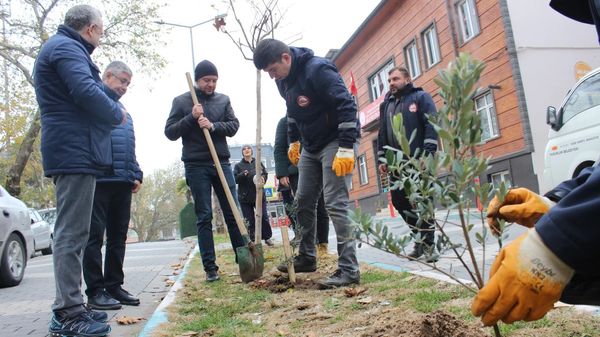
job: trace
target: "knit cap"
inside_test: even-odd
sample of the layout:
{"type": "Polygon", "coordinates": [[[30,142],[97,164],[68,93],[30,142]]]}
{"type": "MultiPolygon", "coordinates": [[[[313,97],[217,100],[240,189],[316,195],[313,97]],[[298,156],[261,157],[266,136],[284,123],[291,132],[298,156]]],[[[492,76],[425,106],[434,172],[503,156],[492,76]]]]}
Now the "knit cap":
{"type": "Polygon", "coordinates": [[[204,60],[197,64],[197,65],[195,69],[195,79],[196,81],[204,76],[213,75],[218,77],[218,72],[216,66],[211,62],[207,60],[204,60]]]}

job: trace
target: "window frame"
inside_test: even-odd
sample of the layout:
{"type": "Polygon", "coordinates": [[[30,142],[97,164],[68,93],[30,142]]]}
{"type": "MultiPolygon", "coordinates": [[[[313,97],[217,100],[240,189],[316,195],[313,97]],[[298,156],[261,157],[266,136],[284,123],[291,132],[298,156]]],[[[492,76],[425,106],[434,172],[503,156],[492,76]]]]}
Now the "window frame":
{"type": "MultiPolygon", "coordinates": [[[[488,131],[490,131],[490,137],[486,139],[483,139],[483,125],[482,128],[482,137],[481,142],[485,143],[500,137],[500,127],[498,122],[497,111],[495,102],[495,98],[493,94],[492,90],[487,90],[477,94],[473,99],[474,107],[476,113],[480,115],[481,119],[480,111],[484,109],[487,113],[488,127],[488,131]],[[486,104],[482,109],[479,108],[477,103],[478,99],[488,97],[489,95],[491,102],[486,104]],[[489,107],[493,107],[493,116],[490,115],[489,111],[490,111],[489,107]],[[493,125],[495,121],[495,130],[493,125]]],[[[483,122],[483,119],[480,120],[483,122]]]]}
{"type": "Polygon", "coordinates": [[[457,20],[458,29],[461,35],[459,36],[461,44],[465,44],[470,41],[481,33],[481,27],[479,21],[479,17],[475,0],[457,0],[455,4],[455,12],[457,20]],[[470,27],[473,31],[472,35],[468,37],[466,35],[466,27],[464,23],[462,12],[460,9],[460,6],[467,3],[469,11],[469,15],[466,19],[470,22],[470,27]]]}
{"type": "Polygon", "coordinates": [[[441,62],[442,57],[440,47],[437,29],[435,21],[434,20],[431,24],[421,31],[421,37],[423,49],[423,53],[426,69],[429,69],[441,62]],[[433,48],[430,47],[428,42],[430,42],[428,38],[426,38],[426,34],[431,31],[433,32],[434,44],[433,48]],[[429,60],[431,55],[430,51],[434,51],[437,55],[437,60],[429,60]]]}
{"type": "Polygon", "coordinates": [[[366,158],[366,154],[362,153],[364,154],[357,156],[357,160],[358,166],[357,164],[359,178],[359,182],[360,186],[368,185],[369,181],[368,172],[368,167],[366,158]],[[364,181],[363,179],[363,175],[364,174],[364,181]],[[364,169],[364,173],[363,173],[363,169],[364,169]]]}
{"type": "Polygon", "coordinates": [[[369,84],[369,93],[371,101],[372,102],[379,98],[381,96],[386,94],[389,90],[388,75],[389,70],[396,67],[393,57],[386,61],[383,65],[379,66],[368,78],[369,84]],[[373,83],[373,81],[377,75],[380,75],[380,79],[382,83],[373,83]],[[383,84],[383,88],[379,88],[381,91],[378,96],[374,91],[376,87],[377,88],[383,84]]]}
{"type": "Polygon", "coordinates": [[[423,73],[420,66],[419,54],[417,40],[416,38],[412,38],[403,48],[403,51],[405,62],[406,67],[408,70],[411,77],[411,80],[415,80],[417,78],[423,73]],[[416,62],[416,66],[413,70],[414,63],[408,61],[410,60],[409,56],[409,52],[414,56],[414,61],[416,62]],[[410,52],[410,49],[414,47],[414,52],[410,52]],[[418,74],[414,74],[414,70],[418,71],[418,74]]]}
{"type": "Polygon", "coordinates": [[[508,188],[511,188],[513,184],[512,183],[512,176],[510,172],[511,171],[507,169],[505,170],[499,171],[492,173],[489,174],[489,181],[495,188],[499,188],[499,185],[494,184],[494,177],[497,177],[496,176],[500,177],[499,183],[505,182],[505,186],[508,188]],[[508,178],[508,180],[505,179],[506,175],[508,178]]]}

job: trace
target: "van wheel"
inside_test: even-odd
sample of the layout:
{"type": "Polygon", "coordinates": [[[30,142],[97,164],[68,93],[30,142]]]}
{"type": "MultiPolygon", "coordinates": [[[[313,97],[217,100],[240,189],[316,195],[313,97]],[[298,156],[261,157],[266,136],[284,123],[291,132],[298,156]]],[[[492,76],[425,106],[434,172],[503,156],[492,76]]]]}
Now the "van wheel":
{"type": "Polygon", "coordinates": [[[14,233],[12,233],[7,240],[5,245],[0,263],[0,286],[8,287],[18,285],[22,280],[27,262],[26,251],[23,243],[19,236],[14,233]]]}
{"type": "Polygon", "coordinates": [[[50,239],[50,243],[48,248],[44,249],[41,250],[42,255],[48,255],[52,254],[53,250],[53,236],[51,236],[50,239]]]}

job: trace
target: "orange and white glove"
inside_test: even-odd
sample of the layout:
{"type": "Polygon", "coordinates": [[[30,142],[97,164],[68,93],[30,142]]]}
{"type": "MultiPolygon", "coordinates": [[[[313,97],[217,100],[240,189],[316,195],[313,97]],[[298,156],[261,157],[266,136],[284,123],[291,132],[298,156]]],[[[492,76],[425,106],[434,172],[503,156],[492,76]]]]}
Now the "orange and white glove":
{"type": "Polygon", "coordinates": [[[497,219],[503,219],[509,222],[515,222],[523,226],[530,228],[534,226],[537,221],[556,204],[549,199],[539,195],[525,188],[516,188],[508,191],[502,204],[496,196],[490,202],[487,211],[487,221],[490,228],[495,235],[499,235],[500,227],[497,219]]]}
{"type": "Polygon", "coordinates": [[[288,157],[293,166],[297,166],[298,163],[300,158],[300,143],[301,142],[297,141],[292,143],[289,146],[288,153],[288,157]]]}
{"type": "Polygon", "coordinates": [[[337,176],[341,177],[345,176],[353,171],[354,165],[354,150],[351,148],[344,148],[340,147],[337,152],[333,161],[332,166],[332,170],[334,170],[337,176]]]}
{"type": "Polygon", "coordinates": [[[477,294],[470,308],[474,316],[481,316],[483,324],[487,326],[495,324],[499,320],[509,324],[519,320],[532,321],[542,318],[553,306],[559,299],[563,290],[573,275],[574,271],[554,254],[543,242],[536,230],[532,228],[505,247],[496,258],[490,271],[490,280],[477,294]]]}

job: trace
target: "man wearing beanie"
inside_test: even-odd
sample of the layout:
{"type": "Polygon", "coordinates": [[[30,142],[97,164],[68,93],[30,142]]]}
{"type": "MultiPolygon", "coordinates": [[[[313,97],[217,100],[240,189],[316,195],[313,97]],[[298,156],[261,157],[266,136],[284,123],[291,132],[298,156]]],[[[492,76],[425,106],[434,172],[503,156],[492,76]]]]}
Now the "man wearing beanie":
{"type": "Polygon", "coordinates": [[[239,127],[239,122],[234,113],[228,96],[215,92],[218,76],[218,71],[214,64],[207,60],[203,60],[195,67],[196,94],[200,104],[194,105],[189,91],[173,99],[171,111],[165,125],[165,135],[173,142],[181,137],[183,146],[181,159],[184,163],[186,181],[192,192],[197,220],[198,242],[207,281],[211,282],[219,280],[212,229],[211,186],[215,190],[225,218],[234,252],[236,248],[244,245],[243,240],[228,202],[210,153],[208,145],[203,133],[202,128],[209,130],[229,188],[234,198],[236,198],[235,183],[229,159],[230,155],[226,138],[234,136],[237,132],[239,127]]]}

